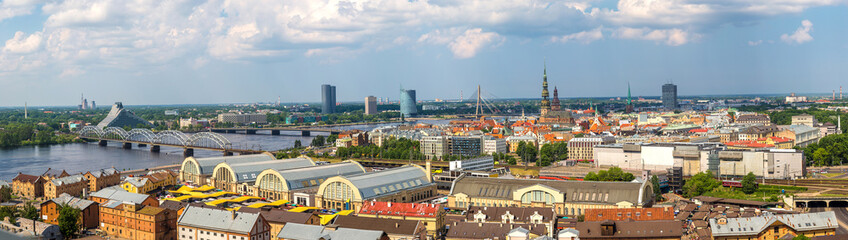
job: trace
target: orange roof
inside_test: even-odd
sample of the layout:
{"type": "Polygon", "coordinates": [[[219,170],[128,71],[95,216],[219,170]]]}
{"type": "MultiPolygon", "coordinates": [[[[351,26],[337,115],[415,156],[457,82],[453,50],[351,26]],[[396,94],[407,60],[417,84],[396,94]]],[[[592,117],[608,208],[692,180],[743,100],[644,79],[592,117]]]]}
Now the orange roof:
{"type": "Polygon", "coordinates": [[[690,133],[705,133],[710,131],[712,129],[708,128],[701,128],[697,129],[693,129],[688,132],[690,133]]]}

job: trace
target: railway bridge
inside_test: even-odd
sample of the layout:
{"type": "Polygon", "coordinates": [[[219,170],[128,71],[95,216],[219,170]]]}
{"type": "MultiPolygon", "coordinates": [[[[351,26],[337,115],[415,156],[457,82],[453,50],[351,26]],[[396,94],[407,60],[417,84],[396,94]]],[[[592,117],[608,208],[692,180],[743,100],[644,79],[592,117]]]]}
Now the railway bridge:
{"type": "Polygon", "coordinates": [[[185,133],[177,131],[169,130],[158,132],[154,132],[148,129],[133,129],[129,131],[116,127],[110,127],[103,129],[93,126],[84,126],[77,133],[81,139],[98,141],[100,146],[107,146],[109,141],[117,142],[121,143],[123,148],[127,149],[131,149],[134,143],[141,148],[150,145],[150,152],[160,152],[160,146],[166,146],[182,148],[185,157],[193,156],[195,149],[222,151],[225,156],[233,155],[233,153],[245,154],[258,153],[264,152],[260,150],[233,147],[232,143],[225,137],[219,134],[211,132],[202,132],[189,135],[185,133]]]}
{"type": "Polygon", "coordinates": [[[789,203],[793,205],[797,208],[806,208],[829,207],[835,207],[844,208],[848,207],[848,196],[844,196],[822,197],[810,196],[812,197],[790,197],[786,200],[791,200],[791,202],[787,201],[789,203]]]}

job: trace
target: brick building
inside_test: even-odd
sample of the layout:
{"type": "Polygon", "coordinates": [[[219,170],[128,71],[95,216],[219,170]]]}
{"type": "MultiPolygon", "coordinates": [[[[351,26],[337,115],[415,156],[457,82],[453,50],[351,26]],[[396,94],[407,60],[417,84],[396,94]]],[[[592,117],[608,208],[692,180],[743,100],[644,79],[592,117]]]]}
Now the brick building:
{"type": "Polygon", "coordinates": [[[51,199],[59,197],[60,194],[66,193],[72,196],[82,196],[89,188],[88,181],[82,174],[73,175],[64,177],[56,178],[49,180],[44,183],[44,194],[45,198],[51,199]]]}

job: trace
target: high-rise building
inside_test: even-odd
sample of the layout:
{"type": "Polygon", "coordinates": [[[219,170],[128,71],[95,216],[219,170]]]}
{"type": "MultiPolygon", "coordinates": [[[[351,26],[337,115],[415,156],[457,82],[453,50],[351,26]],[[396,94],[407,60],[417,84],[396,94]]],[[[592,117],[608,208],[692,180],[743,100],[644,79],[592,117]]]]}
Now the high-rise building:
{"type": "Polygon", "coordinates": [[[376,97],[372,96],[369,96],[365,98],[365,113],[366,115],[370,115],[377,114],[377,106],[376,108],[377,102],[376,97]]]}
{"type": "Polygon", "coordinates": [[[409,90],[401,89],[400,94],[400,110],[402,117],[409,117],[417,115],[416,96],[416,90],[409,90]]]}
{"type": "Polygon", "coordinates": [[[675,110],[678,108],[677,97],[677,86],[673,84],[669,83],[668,84],[664,84],[662,87],[662,103],[664,108],[670,110],[675,110]]]}
{"type": "Polygon", "coordinates": [[[336,99],[336,90],[334,86],[327,84],[323,84],[322,87],[322,113],[326,114],[335,113],[336,99]]]}
{"type": "Polygon", "coordinates": [[[96,109],[96,103],[93,99],[91,102],[91,109],[96,109]]]}
{"type": "Polygon", "coordinates": [[[634,110],[632,103],[630,87],[629,81],[628,83],[627,100],[626,99],[625,113],[632,113],[634,110]]]}

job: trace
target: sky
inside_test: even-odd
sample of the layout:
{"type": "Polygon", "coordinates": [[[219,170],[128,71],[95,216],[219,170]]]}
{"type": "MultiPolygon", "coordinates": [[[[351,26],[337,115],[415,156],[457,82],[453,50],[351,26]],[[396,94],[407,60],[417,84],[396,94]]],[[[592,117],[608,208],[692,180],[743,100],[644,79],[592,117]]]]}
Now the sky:
{"type": "Polygon", "coordinates": [[[320,84],[337,85],[337,101],[361,101],[368,95],[397,100],[400,88],[415,89],[419,100],[470,98],[480,84],[485,98],[534,98],[540,96],[542,72],[546,65],[550,87],[557,87],[561,98],[624,96],[629,82],[634,96],[659,96],[662,83],[677,83],[679,95],[767,94],[782,93],[828,93],[848,83],[848,0],[457,0],[311,0],[307,1],[221,0],[0,0],[0,106],[69,106],[78,104],[81,94],[103,106],[121,100],[125,105],[277,102],[320,102],[320,84]]]}

